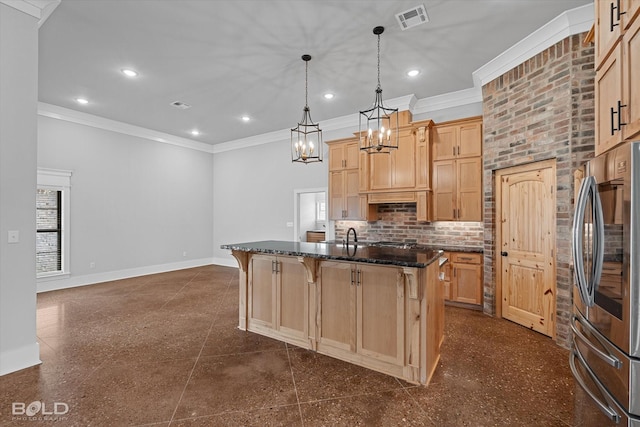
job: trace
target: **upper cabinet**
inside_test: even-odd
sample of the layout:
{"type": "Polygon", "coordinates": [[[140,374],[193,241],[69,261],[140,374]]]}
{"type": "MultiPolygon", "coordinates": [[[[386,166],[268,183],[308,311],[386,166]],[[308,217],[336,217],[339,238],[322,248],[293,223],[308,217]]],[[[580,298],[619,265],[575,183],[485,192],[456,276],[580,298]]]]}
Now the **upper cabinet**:
{"type": "Polygon", "coordinates": [[[369,189],[373,191],[386,190],[413,190],[416,184],[415,163],[415,145],[412,127],[404,127],[398,130],[399,134],[398,149],[394,149],[389,153],[369,154],[368,157],[370,170],[369,175],[370,184],[369,189]]]}
{"type": "Polygon", "coordinates": [[[329,142],[329,184],[330,220],[372,220],[376,215],[376,203],[416,203],[416,220],[421,221],[443,220],[482,221],[482,120],[480,116],[435,125],[432,120],[412,121],[410,112],[404,110],[400,113],[399,138],[399,147],[389,153],[368,153],[359,149],[358,136],[329,142]]]}
{"type": "Polygon", "coordinates": [[[595,88],[596,116],[596,130],[595,147],[596,155],[603,153],[624,141],[636,138],[640,135],[640,57],[640,19],[637,19],[640,9],[640,0],[596,0],[595,50],[596,72],[595,88]]]}
{"type": "Polygon", "coordinates": [[[350,138],[329,142],[329,211],[331,220],[367,220],[369,213],[366,194],[361,194],[361,188],[364,174],[366,169],[361,169],[359,160],[362,155],[359,149],[359,144],[357,138],[350,138]]]}
{"type": "Polygon", "coordinates": [[[434,126],[432,179],[433,195],[433,219],[437,221],[482,221],[482,122],[480,117],[456,121],[434,126]]]}
{"type": "Polygon", "coordinates": [[[482,117],[474,117],[468,119],[436,125],[433,129],[433,161],[470,157],[477,157],[482,155],[482,117]]]}

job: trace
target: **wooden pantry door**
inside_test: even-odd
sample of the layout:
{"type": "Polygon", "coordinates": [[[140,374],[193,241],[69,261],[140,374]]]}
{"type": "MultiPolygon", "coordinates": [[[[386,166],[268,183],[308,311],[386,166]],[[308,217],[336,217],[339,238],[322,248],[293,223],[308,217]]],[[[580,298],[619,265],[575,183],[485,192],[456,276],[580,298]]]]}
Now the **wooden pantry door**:
{"type": "Polygon", "coordinates": [[[496,243],[497,270],[496,303],[503,317],[546,335],[553,337],[555,332],[556,271],[555,257],[556,189],[556,174],[555,159],[501,170],[496,173],[496,243]]]}

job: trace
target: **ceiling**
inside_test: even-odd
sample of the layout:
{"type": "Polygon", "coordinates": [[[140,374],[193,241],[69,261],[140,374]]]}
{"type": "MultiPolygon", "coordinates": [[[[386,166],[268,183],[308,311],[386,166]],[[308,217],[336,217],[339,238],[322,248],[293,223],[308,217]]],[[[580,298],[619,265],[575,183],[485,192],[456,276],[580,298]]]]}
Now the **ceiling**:
{"type": "Polygon", "coordinates": [[[373,104],[377,80],[377,40],[371,29],[380,24],[386,28],[381,37],[381,84],[385,100],[413,94],[420,99],[473,87],[472,73],[564,11],[593,2],[588,0],[185,0],[63,0],[39,30],[39,101],[209,144],[215,144],[294,127],[302,117],[305,92],[305,67],[300,55],[310,54],[308,77],[309,103],[312,117],[315,122],[353,114],[373,104]],[[420,5],[425,5],[430,22],[403,31],[398,24],[394,15],[420,5]],[[134,79],[121,74],[122,68],[132,68],[140,74],[134,79]],[[174,100],[190,104],[193,108],[182,110],[170,105],[174,100]],[[421,70],[417,77],[407,77],[406,72],[411,69],[421,70]],[[330,102],[321,96],[328,91],[336,96],[330,102]],[[80,96],[90,101],[80,106],[75,101],[80,96]],[[202,133],[197,137],[189,134],[194,128],[202,133]],[[252,118],[248,123],[240,119],[244,114],[252,118]]]}

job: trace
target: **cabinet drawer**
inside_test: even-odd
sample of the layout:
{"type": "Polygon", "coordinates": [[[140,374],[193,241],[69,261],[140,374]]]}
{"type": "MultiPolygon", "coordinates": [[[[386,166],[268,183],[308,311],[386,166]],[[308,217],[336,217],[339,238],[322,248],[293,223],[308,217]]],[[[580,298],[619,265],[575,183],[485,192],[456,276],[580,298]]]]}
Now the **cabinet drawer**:
{"type": "Polygon", "coordinates": [[[476,253],[451,253],[451,260],[455,263],[477,264],[481,264],[482,260],[482,254],[476,253]]]}

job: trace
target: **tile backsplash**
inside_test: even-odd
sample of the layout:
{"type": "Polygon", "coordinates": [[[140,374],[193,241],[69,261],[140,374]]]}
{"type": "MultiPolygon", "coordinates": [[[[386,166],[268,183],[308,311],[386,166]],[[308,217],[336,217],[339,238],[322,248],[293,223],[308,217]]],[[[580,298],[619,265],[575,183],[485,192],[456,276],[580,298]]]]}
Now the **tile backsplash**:
{"type": "Polygon", "coordinates": [[[335,221],[335,237],[337,241],[345,238],[348,228],[353,227],[357,232],[359,241],[391,241],[407,243],[415,243],[428,245],[459,246],[478,248],[483,248],[483,222],[456,222],[441,221],[428,223],[417,221],[416,203],[400,203],[396,204],[378,204],[378,220],[366,222],[362,221],[335,221]]]}

